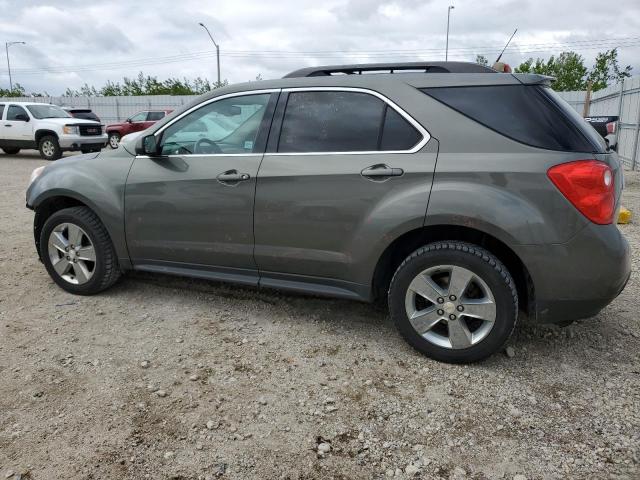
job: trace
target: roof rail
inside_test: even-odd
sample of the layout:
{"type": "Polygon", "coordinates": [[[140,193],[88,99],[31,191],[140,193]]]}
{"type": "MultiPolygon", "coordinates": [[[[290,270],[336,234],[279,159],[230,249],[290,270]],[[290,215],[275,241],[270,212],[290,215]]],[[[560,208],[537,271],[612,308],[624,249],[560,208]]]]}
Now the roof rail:
{"type": "Polygon", "coordinates": [[[446,62],[439,61],[435,62],[416,62],[394,63],[378,63],[309,67],[304,68],[291,72],[282,78],[294,78],[318,76],[327,76],[339,74],[362,74],[366,72],[395,73],[409,70],[412,71],[427,73],[497,73],[492,68],[475,63],[469,62],[446,62]]]}

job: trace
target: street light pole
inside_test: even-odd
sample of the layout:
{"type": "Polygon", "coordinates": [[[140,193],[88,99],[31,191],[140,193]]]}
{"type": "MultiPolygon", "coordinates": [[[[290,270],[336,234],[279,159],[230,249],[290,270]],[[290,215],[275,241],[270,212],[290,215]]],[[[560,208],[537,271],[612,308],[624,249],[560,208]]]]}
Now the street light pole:
{"type": "Polygon", "coordinates": [[[448,61],[448,51],[449,35],[450,15],[451,10],[455,8],[455,7],[451,5],[448,7],[447,20],[447,25],[446,42],[445,61],[448,61]]]}
{"type": "Polygon", "coordinates": [[[203,27],[205,29],[209,36],[212,42],[216,48],[217,62],[217,85],[219,86],[221,85],[220,68],[220,51],[219,46],[215,41],[212,36],[209,30],[204,23],[200,22],[199,25],[203,27]]]}
{"type": "Polygon", "coordinates": [[[5,46],[7,61],[8,72],[10,85],[10,91],[13,91],[11,72],[10,68],[9,51],[9,46],[20,44],[25,45],[26,43],[22,41],[17,41],[13,42],[5,42],[5,46]]]}

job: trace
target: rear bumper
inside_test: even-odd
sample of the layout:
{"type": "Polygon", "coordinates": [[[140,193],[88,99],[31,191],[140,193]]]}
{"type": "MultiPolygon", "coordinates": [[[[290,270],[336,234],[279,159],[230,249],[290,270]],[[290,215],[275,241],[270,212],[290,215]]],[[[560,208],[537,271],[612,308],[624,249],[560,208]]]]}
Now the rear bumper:
{"type": "Polygon", "coordinates": [[[527,267],[533,281],[535,290],[535,320],[541,323],[562,323],[594,316],[616,298],[623,290],[629,280],[631,271],[631,254],[629,244],[615,225],[600,225],[590,224],[570,241],[565,244],[560,244],[541,246],[519,246],[516,251],[527,267]]]}

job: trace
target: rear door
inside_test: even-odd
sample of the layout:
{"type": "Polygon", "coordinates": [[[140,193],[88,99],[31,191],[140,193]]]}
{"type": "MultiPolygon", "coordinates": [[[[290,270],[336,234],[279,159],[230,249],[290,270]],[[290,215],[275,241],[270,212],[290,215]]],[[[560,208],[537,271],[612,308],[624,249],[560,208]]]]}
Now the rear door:
{"type": "Polygon", "coordinates": [[[343,87],[325,87],[283,90],[276,113],[267,152],[260,168],[256,194],[255,221],[255,258],[262,275],[261,284],[269,285],[273,278],[315,283],[331,283],[328,279],[357,283],[368,282],[374,254],[384,242],[391,243],[394,229],[417,228],[423,224],[437,153],[437,141],[431,141],[427,131],[398,106],[374,91],[343,87]]]}

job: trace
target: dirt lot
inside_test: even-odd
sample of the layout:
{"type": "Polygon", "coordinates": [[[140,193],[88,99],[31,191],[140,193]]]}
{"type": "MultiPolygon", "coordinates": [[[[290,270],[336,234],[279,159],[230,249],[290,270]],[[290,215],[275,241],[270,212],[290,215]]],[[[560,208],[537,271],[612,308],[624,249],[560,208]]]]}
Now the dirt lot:
{"type": "MultiPolygon", "coordinates": [[[[633,276],[625,292],[597,317],[563,329],[520,324],[510,342],[516,354],[511,358],[502,353],[477,366],[455,366],[436,363],[416,353],[397,335],[386,314],[369,305],[266,292],[161,276],[129,275],[114,288],[96,297],[73,297],[54,285],[37,259],[32,240],[32,213],[24,208],[24,192],[31,170],[45,163],[33,156],[0,157],[0,478],[72,479],[345,478],[435,478],[472,479],[640,478],[640,287],[636,256],[633,276]],[[331,451],[319,456],[317,445],[328,442],[331,451]]],[[[640,176],[628,173],[625,205],[640,214],[640,176]]],[[[622,227],[636,252],[640,252],[640,224],[622,227]]]]}

